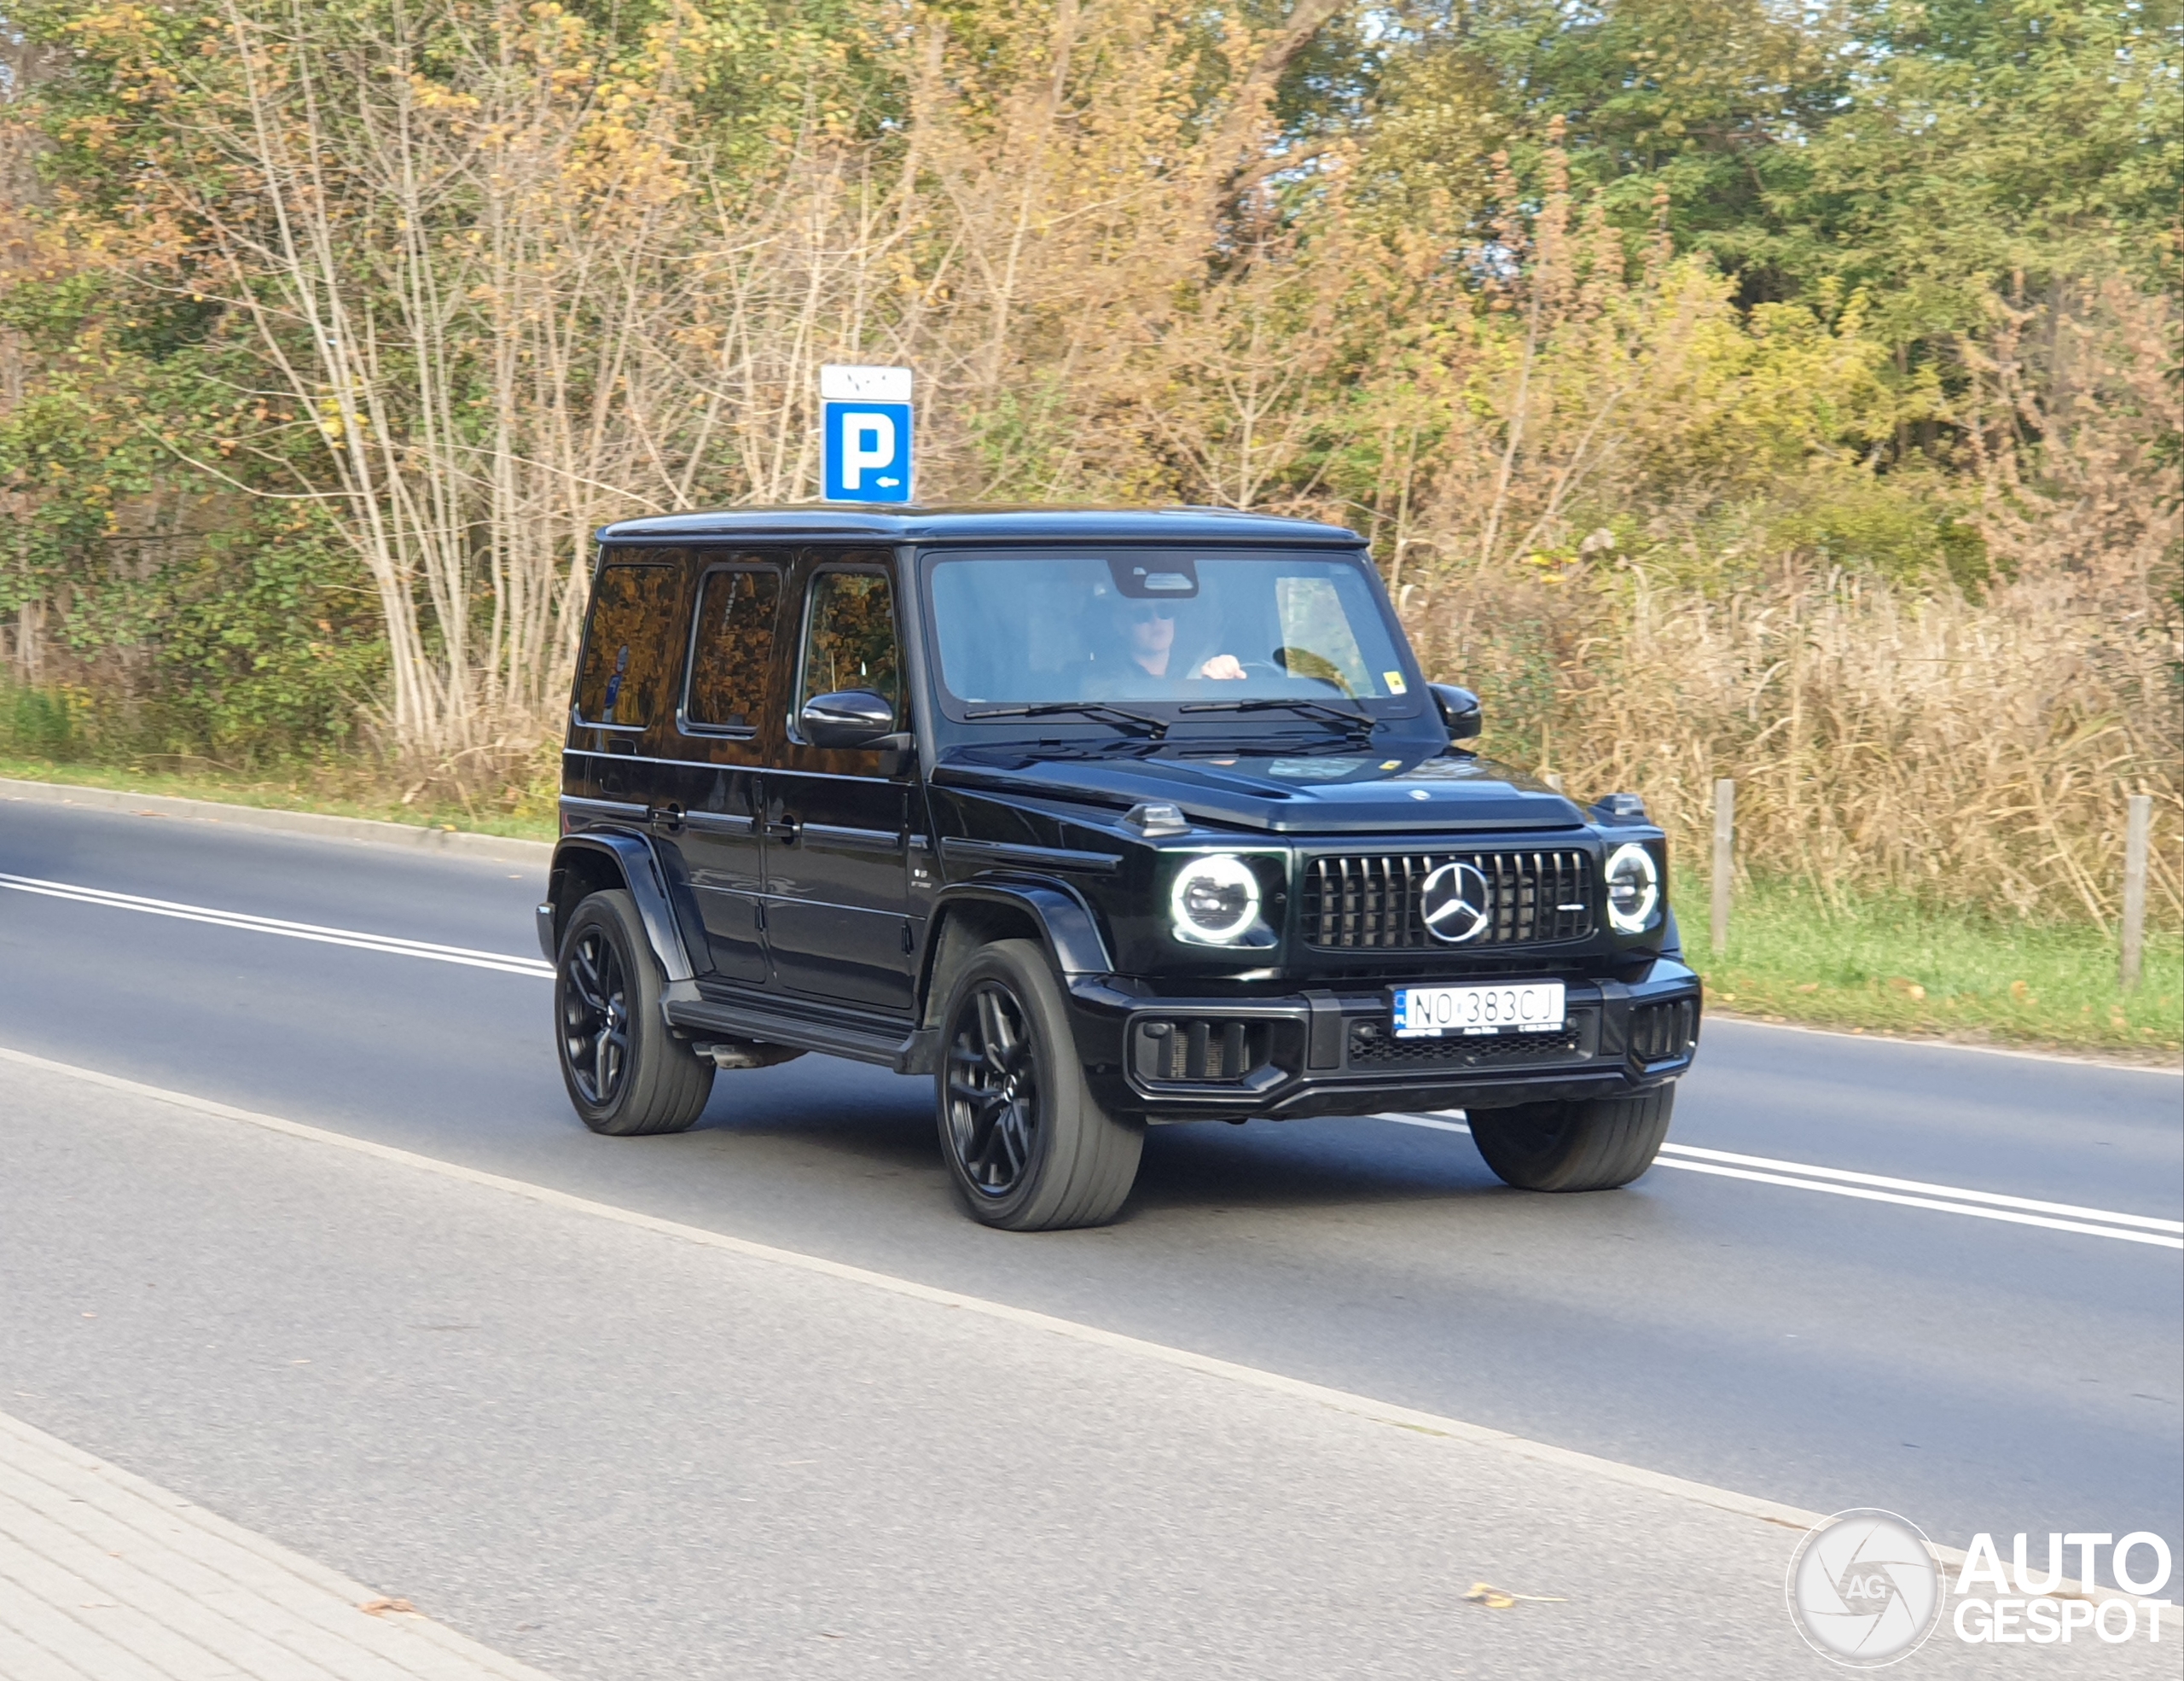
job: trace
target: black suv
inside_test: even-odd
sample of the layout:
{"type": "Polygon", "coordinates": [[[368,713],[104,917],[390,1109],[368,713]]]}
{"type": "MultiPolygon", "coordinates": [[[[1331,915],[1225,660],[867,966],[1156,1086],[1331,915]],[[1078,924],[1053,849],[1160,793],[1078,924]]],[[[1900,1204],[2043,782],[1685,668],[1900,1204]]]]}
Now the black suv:
{"type": "Polygon", "coordinates": [[[987,1224],[1029,1230],[1106,1222],[1129,1194],[1146,1125],[1461,1108],[1487,1164],[1513,1185],[1576,1190],[1627,1184],[1653,1160],[1696,1044],[1701,995],[1669,910],[1664,838],[1632,795],[1612,795],[1589,809],[1472,753],[1479,707],[1467,690],[1426,683],[1359,536],[1329,526],[1214,511],[799,508],[643,518],[603,530],[566,747],[561,831],[538,936],[556,971],[556,1033],[568,1092],[589,1126],[617,1136],[677,1131],[698,1119],[717,1069],[755,1067],[816,1050],[934,1078],[943,1150],[969,1211],[987,1224]]]}

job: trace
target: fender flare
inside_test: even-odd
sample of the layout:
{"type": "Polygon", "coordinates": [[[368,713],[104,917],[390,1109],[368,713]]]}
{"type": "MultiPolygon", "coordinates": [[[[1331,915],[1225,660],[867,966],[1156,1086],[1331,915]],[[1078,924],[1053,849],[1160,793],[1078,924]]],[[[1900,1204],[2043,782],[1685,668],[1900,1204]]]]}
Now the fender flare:
{"type": "MultiPolygon", "coordinates": [[[[935,899],[927,926],[941,928],[953,908],[968,904],[999,904],[1026,914],[1037,928],[1051,962],[1065,982],[1077,976],[1112,973],[1112,963],[1097,922],[1082,899],[1068,888],[1051,881],[979,876],[945,886],[935,899]]],[[[921,988],[928,1010],[932,1006],[932,966],[938,959],[939,940],[928,939],[921,988]]]]}
{"type": "Polygon", "coordinates": [[[695,974],[669,893],[665,875],[648,838],[625,831],[594,829],[563,839],[555,849],[553,875],[559,876],[566,854],[579,851],[601,853],[612,859],[635,902],[666,982],[690,982],[695,974]]]}

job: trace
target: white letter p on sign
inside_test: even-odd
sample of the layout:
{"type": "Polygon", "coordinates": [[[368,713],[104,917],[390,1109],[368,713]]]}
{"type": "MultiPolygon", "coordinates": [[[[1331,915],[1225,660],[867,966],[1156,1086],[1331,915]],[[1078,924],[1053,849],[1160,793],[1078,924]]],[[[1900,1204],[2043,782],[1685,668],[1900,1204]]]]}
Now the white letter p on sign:
{"type": "Polygon", "coordinates": [[[847,489],[862,489],[862,474],[866,468],[885,468],[894,461],[897,442],[895,424],[892,417],[884,414],[851,412],[843,415],[843,481],[847,489]]]}

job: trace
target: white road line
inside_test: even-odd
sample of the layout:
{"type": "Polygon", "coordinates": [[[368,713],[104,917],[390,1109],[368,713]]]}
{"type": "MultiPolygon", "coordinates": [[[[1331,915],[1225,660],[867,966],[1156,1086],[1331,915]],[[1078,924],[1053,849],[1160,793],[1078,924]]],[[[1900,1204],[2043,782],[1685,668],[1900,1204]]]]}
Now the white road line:
{"type": "Polygon", "coordinates": [[[1913,1193],[1920,1193],[1994,1206],[2138,1227],[2184,1236],[2184,1221],[2120,1213],[1842,1170],[1668,1143],[1663,1145],[1663,1153],[1682,1157],[1913,1193]]]}
{"type": "MultiPolygon", "coordinates": [[[[2184,1223],[2123,1213],[1667,1143],[1655,1165],[1835,1195],[2184,1249],[2184,1223]]],[[[550,979],[554,968],[539,959],[313,925],[0,872],[0,887],[43,896],[305,940],[550,979]]],[[[1467,1125],[1445,1116],[1390,1114],[1381,1118],[1401,1124],[1467,1134],[1467,1125]]]]}
{"type": "MultiPolygon", "coordinates": [[[[1995,1194],[1862,1174],[1665,1143],[1655,1166],[1838,1195],[2184,1250],[2184,1237],[2164,1234],[2184,1230],[2184,1224],[2148,1217],[2008,1197],[1995,1194]],[[1684,1159],[1694,1155],[1737,1161],[1762,1162],[1792,1171],[1784,1172],[1760,1172],[1711,1160],[1684,1159]],[[2017,1208],[2059,1208],[2086,1217],[2073,1220],[2013,1211],[2017,1208]],[[1867,1184],[1909,1186],[1937,1193],[1933,1197],[1863,1188],[1867,1184]],[[1798,1177],[1795,1174],[1829,1175],[1828,1178],[1798,1177]],[[2012,1205],[2007,1208],[1983,1205],[1994,1203],[2012,1205]]],[[[1468,1134],[1468,1126],[1433,1115],[1389,1113],[1378,1118],[1402,1125],[1468,1134]]]]}
{"type": "Polygon", "coordinates": [[[269,934],[544,978],[551,978],[554,968],[544,960],[255,916],[250,914],[0,873],[0,887],[33,894],[269,934]]]}

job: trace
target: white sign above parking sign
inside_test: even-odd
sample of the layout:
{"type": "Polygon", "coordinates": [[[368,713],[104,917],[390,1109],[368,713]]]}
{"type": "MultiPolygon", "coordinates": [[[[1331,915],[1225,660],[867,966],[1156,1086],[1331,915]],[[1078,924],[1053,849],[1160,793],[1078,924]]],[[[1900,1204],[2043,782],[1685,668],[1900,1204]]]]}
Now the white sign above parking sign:
{"type": "Polygon", "coordinates": [[[868,503],[907,503],[911,499],[913,480],[912,371],[908,368],[834,364],[821,368],[823,448],[823,495],[827,500],[868,503]]]}

